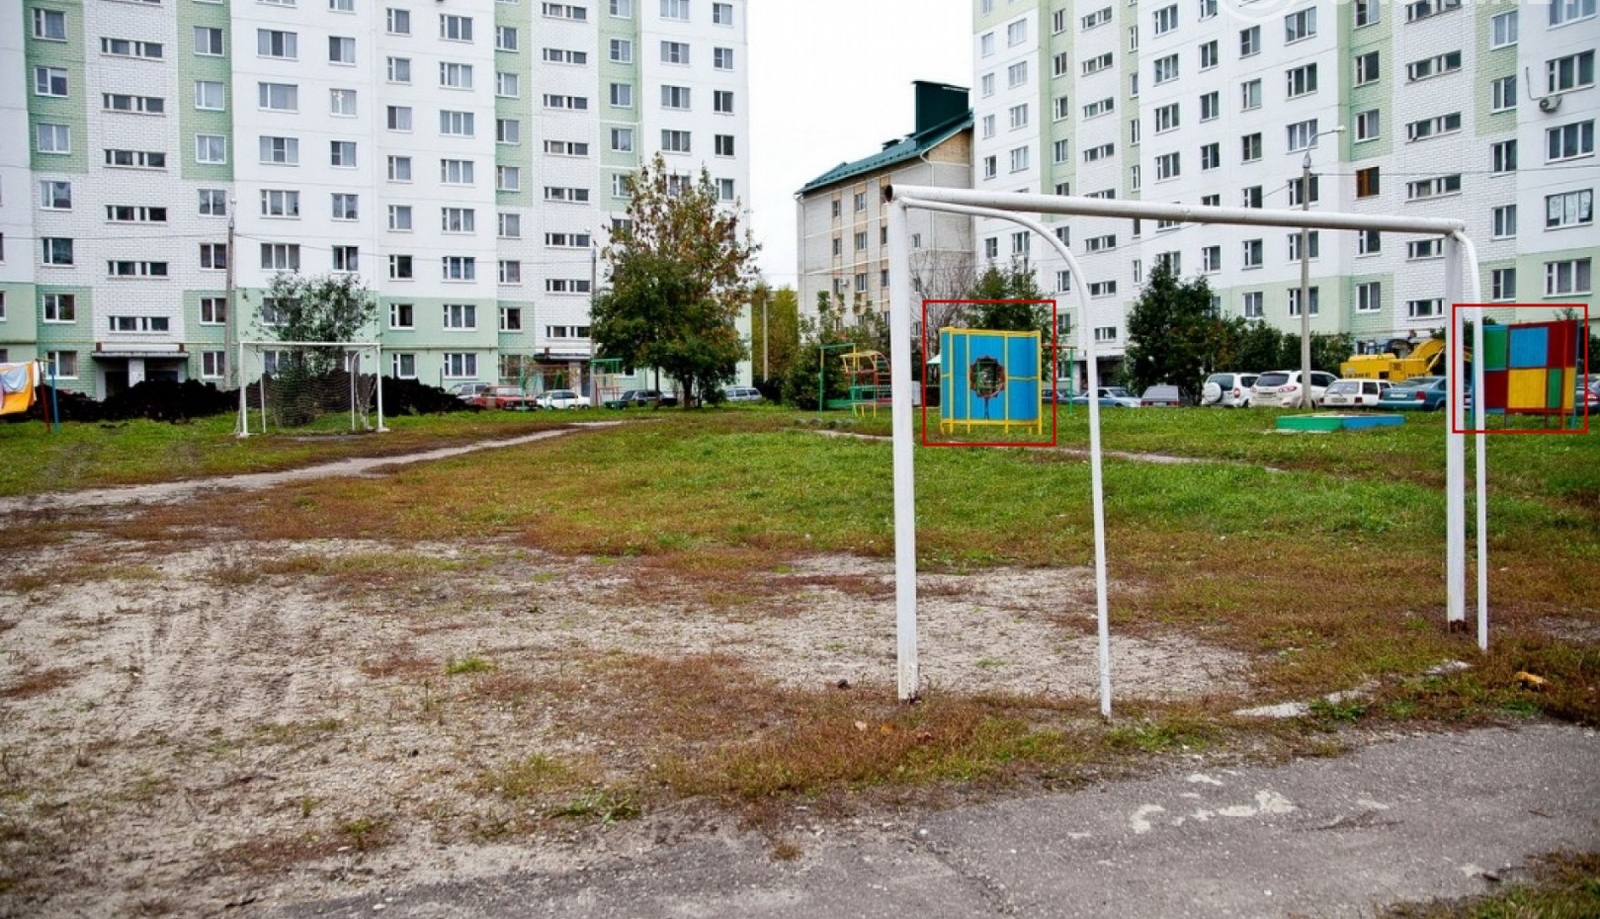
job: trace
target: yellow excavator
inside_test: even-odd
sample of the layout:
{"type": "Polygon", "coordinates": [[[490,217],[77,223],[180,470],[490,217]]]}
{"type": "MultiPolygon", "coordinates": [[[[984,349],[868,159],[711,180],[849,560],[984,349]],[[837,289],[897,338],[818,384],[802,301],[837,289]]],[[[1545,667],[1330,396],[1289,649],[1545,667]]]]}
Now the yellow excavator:
{"type": "MultiPolygon", "coordinates": [[[[1403,354],[1397,354],[1401,348],[1379,354],[1354,356],[1340,365],[1340,377],[1348,378],[1385,380],[1397,383],[1416,376],[1446,376],[1446,346],[1444,340],[1428,339],[1420,342],[1403,354]]],[[[1390,346],[1404,344],[1397,339],[1390,346]]]]}

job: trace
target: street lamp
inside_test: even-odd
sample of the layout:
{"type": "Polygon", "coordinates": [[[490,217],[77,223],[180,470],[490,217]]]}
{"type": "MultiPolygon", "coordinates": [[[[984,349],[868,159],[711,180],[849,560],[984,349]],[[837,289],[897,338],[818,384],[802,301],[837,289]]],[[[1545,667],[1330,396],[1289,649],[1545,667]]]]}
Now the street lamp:
{"type": "MultiPolygon", "coordinates": [[[[1299,302],[1301,317],[1301,375],[1300,379],[1302,406],[1308,409],[1312,408],[1309,279],[1309,227],[1302,226],[1299,239],[1301,274],[1300,279],[1299,302]]],[[[1301,197],[1303,211],[1308,211],[1311,194],[1311,150],[1320,136],[1343,133],[1345,129],[1343,124],[1325,131],[1314,132],[1307,144],[1302,163],[1301,197]]]]}

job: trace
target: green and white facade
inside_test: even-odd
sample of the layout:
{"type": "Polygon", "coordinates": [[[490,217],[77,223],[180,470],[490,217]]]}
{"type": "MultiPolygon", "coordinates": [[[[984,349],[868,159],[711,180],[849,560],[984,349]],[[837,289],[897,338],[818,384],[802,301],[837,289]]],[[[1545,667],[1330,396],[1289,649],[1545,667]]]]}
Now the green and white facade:
{"type": "MultiPolygon", "coordinates": [[[[1463,218],[1481,261],[1484,300],[1586,305],[1596,313],[1592,273],[1600,253],[1592,200],[1600,179],[1593,139],[1600,101],[1594,75],[1600,26],[1595,0],[1556,0],[1554,5],[1496,2],[1341,0],[1075,0],[974,0],[974,187],[990,191],[1022,191],[1224,206],[1300,207],[1302,159],[1309,149],[1312,164],[1311,209],[1463,218]]],[[[1225,315],[1244,315],[1298,333],[1300,262],[1296,232],[1193,224],[1156,225],[1112,218],[1056,218],[1057,230],[1081,261],[1085,277],[1069,277],[1060,261],[1006,224],[980,219],[973,235],[980,260],[1030,256],[1047,291],[1088,284],[1092,315],[1076,317],[1072,299],[1061,300],[1074,329],[1087,324],[1103,354],[1120,355],[1125,347],[1125,316],[1151,266],[1169,259],[1183,276],[1206,276],[1225,315]]],[[[1425,337],[1449,319],[1443,296],[1441,252],[1420,236],[1323,232],[1310,245],[1312,331],[1351,331],[1363,351],[1380,350],[1391,340],[1425,337]]]]}
{"type": "Polygon", "coordinates": [[[384,346],[384,372],[432,383],[523,378],[541,368],[566,370],[590,359],[589,310],[600,249],[628,205],[620,179],[662,149],[670,168],[690,177],[707,168],[730,204],[749,195],[746,0],[590,0],[574,3],[492,0],[87,0],[22,0],[0,30],[0,269],[0,360],[54,359],[63,387],[101,397],[146,378],[227,380],[233,340],[267,337],[263,291],[277,269],[356,272],[381,302],[374,335],[384,346]]]}

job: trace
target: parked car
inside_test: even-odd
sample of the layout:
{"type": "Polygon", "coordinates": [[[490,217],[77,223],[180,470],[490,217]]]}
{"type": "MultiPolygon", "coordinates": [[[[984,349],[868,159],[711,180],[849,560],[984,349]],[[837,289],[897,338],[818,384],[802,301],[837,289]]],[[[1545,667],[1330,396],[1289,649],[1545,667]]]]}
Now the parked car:
{"type": "Polygon", "coordinates": [[[731,386],[724,390],[723,396],[726,402],[760,402],[764,399],[757,388],[749,386],[731,386]]]}
{"type": "Polygon", "coordinates": [[[1245,407],[1249,406],[1250,390],[1259,375],[1254,373],[1242,373],[1225,372],[1211,374],[1203,385],[1200,406],[1245,407]]]}
{"type": "Polygon", "coordinates": [[[1383,393],[1378,402],[1378,407],[1391,410],[1415,410],[1432,411],[1441,410],[1449,397],[1446,377],[1414,377],[1393,385],[1383,393]]]}
{"type": "Polygon", "coordinates": [[[1054,398],[1057,403],[1067,403],[1078,388],[1074,381],[1069,378],[1058,378],[1053,386],[1043,386],[1041,390],[1041,401],[1048,403],[1054,398]]]}
{"type": "Polygon", "coordinates": [[[589,397],[583,396],[572,390],[564,389],[547,391],[539,396],[537,402],[539,407],[543,409],[560,409],[589,408],[593,406],[589,397]]]}
{"type": "Polygon", "coordinates": [[[483,408],[495,408],[507,410],[531,410],[538,407],[534,396],[523,393],[519,387],[512,385],[493,385],[471,397],[470,403],[483,408]]]}
{"type": "Polygon", "coordinates": [[[1383,392],[1391,388],[1392,384],[1385,380],[1357,379],[1341,379],[1335,381],[1325,390],[1322,403],[1326,407],[1355,408],[1368,408],[1375,407],[1383,392]]]}
{"type": "Polygon", "coordinates": [[[659,391],[646,389],[625,390],[618,398],[605,400],[602,403],[605,408],[620,409],[637,406],[659,406],[663,407],[674,406],[678,403],[676,398],[671,396],[663,396],[659,391]]]}
{"type": "MultiPolygon", "coordinates": [[[[1302,397],[1300,370],[1292,371],[1274,371],[1261,374],[1250,389],[1250,405],[1255,407],[1292,408],[1300,406],[1302,397]]],[[[1312,371],[1310,388],[1313,406],[1320,405],[1326,389],[1337,378],[1326,372],[1312,371]]]]}
{"type": "Polygon", "coordinates": [[[448,392],[463,401],[471,402],[476,397],[490,389],[493,384],[473,381],[457,383],[448,388],[448,392]]]}
{"type": "MultiPolygon", "coordinates": [[[[1141,400],[1123,387],[1117,386],[1098,387],[1097,391],[1099,404],[1103,407],[1117,407],[1138,408],[1141,404],[1141,400]]],[[[1070,404],[1087,406],[1089,399],[1087,394],[1081,394],[1071,398],[1070,404]]]]}
{"type": "Polygon", "coordinates": [[[1141,407],[1156,407],[1160,406],[1173,407],[1181,406],[1183,402],[1181,392],[1177,386],[1169,384],[1159,384],[1148,387],[1140,397],[1141,407]]]}

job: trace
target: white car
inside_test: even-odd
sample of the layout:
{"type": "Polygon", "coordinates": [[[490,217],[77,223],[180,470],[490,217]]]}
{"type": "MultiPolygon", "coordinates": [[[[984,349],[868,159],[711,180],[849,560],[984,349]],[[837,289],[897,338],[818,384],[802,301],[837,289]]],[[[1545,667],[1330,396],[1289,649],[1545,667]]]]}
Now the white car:
{"type": "Polygon", "coordinates": [[[571,390],[551,390],[544,393],[539,397],[538,402],[539,407],[546,410],[559,409],[590,408],[592,404],[590,399],[571,390]]]}
{"type": "MultiPolygon", "coordinates": [[[[1250,390],[1250,405],[1254,407],[1283,408],[1300,407],[1302,398],[1300,370],[1288,371],[1273,371],[1261,374],[1250,390]]],[[[1326,388],[1337,380],[1332,374],[1313,370],[1311,374],[1311,398],[1313,407],[1321,404],[1326,388]]]]}
{"type": "Polygon", "coordinates": [[[1251,388],[1259,375],[1253,373],[1220,372],[1211,374],[1204,383],[1200,402],[1200,406],[1248,407],[1251,388]]]}
{"type": "Polygon", "coordinates": [[[1386,380],[1362,379],[1338,379],[1328,386],[1323,395],[1322,405],[1326,407],[1351,408],[1369,408],[1376,407],[1381,394],[1393,384],[1386,380]]]}

